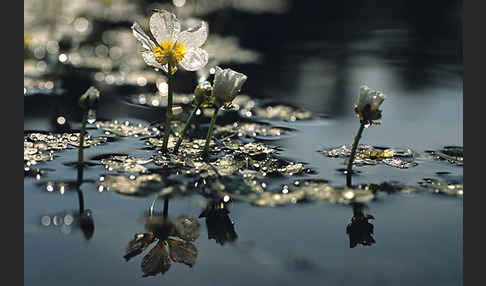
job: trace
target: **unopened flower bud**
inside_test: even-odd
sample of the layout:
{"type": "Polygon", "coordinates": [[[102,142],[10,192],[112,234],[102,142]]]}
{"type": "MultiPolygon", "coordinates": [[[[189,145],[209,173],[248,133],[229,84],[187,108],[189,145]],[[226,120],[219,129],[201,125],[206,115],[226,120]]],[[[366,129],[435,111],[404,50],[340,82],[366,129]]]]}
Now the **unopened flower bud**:
{"type": "Polygon", "coordinates": [[[214,68],[216,69],[213,87],[213,95],[216,108],[217,107],[221,107],[232,102],[241,89],[242,85],[246,82],[247,76],[241,73],[239,73],[228,68],[224,70],[217,66],[214,68]]]}
{"type": "Polygon", "coordinates": [[[209,81],[205,81],[203,82],[198,84],[194,92],[194,104],[198,105],[209,102],[212,90],[212,87],[209,81]]]}
{"type": "Polygon", "coordinates": [[[362,122],[372,123],[373,120],[377,120],[381,119],[381,110],[378,109],[384,100],[386,95],[378,91],[371,89],[365,85],[360,86],[360,94],[358,99],[358,103],[355,107],[355,112],[362,122]]]}
{"type": "Polygon", "coordinates": [[[99,90],[92,86],[80,97],[79,101],[79,105],[84,109],[91,109],[95,108],[100,98],[100,94],[99,90]]]}

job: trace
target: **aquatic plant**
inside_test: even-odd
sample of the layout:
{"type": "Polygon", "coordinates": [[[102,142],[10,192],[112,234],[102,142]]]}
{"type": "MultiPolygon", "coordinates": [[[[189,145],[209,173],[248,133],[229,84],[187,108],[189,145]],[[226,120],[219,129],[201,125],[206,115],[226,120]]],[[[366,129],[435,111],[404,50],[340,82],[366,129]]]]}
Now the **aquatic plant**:
{"type": "Polygon", "coordinates": [[[83,162],[84,142],[86,131],[86,126],[91,113],[93,113],[98,103],[100,98],[100,94],[99,90],[92,86],[80,97],[79,102],[80,107],[84,110],[81,129],[79,138],[80,142],[79,144],[78,161],[78,165],[81,170],[84,164],[83,162]]]}
{"type": "Polygon", "coordinates": [[[384,100],[385,98],[384,94],[378,91],[371,89],[365,85],[360,86],[360,94],[358,100],[358,104],[355,105],[354,110],[357,116],[360,120],[360,126],[354,140],[351,151],[346,170],[347,170],[347,183],[349,187],[351,183],[352,164],[356,154],[356,150],[364,129],[372,125],[379,125],[379,122],[375,121],[381,119],[382,114],[381,110],[378,109],[384,100]]]}
{"type": "Polygon", "coordinates": [[[228,107],[233,100],[239,92],[241,88],[246,81],[248,76],[228,68],[224,70],[217,66],[215,68],[215,74],[211,96],[211,102],[215,110],[212,116],[208,132],[206,137],[206,141],[204,149],[204,153],[207,154],[212,136],[216,119],[219,109],[224,107],[228,107]]]}
{"type": "Polygon", "coordinates": [[[200,48],[207,39],[208,31],[208,25],[204,20],[198,25],[181,32],[181,24],[174,14],[164,10],[155,10],[149,21],[150,33],[145,33],[140,25],[136,22],[131,26],[134,37],[142,44],[142,47],[146,50],[142,52],[142,56],[146,64],[162,70],[165,72],[168,78],[168,105],[166,111],[166,119],[164,131],[164,143],[161,149],[166,153],[170,132],[170,125],[172,118],[173,92],[173,83],[174,75],[179,64],[184,69],[190,71],[195,71],[205,66],[208,61],[208,55],[206,51],[200,48]]]}

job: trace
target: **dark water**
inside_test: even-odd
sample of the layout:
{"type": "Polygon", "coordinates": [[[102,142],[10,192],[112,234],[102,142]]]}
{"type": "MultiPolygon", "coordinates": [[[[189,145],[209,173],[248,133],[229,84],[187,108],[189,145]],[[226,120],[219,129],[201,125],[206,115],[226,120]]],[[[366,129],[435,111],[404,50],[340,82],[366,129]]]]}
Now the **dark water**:
{"type": "MultiPolygon", "coordinates": [[[[69,189],[63,194],[46,191],[46,182],[53,180],[76,181],[76,169],[62,164],[77,160],[77,150],[58,151],[56,160],[37,166],[56,169],[39,179],[24,177],[24,280],[26,285],[153,285],[168,284],[292,285],[296,284],[363,285],[462,285],[463,275],[463,197],[439,195],[428,192],[409,194],[378,194],[375,200],[365,204],[364,212],[373,215],[375,245],[350,248],[346,228],[354,214],[351,206],[322,202],[261,209],[239,201],[229,205],[229,216],[233,220],[238,239],[222,246],[209,239],[204,218],[199,219],[202,234],[194,243],[198,254],[193,268],[176,262],[164,275],[144,278],[140,265],[145,252],[127,262],[123,257],[127,245],[136,233],[145,232],[143,216],[149,208],[154,197],[137,198],[99,190],[94,181],[107,172],[101,165],[85,169],[82,189],[85,207],[92,211],[95,229],[91,240],[86,240],[81,230],[73,225],[54,225],[53,216],[61,217],[79,210],[79,198],[75,191],[69,189]],[[41,223],[44,215],[52,218],[47,227],[41,223]]],[[[273,125],[295,128],[296,132],[267,143],[280,147],[279,157],[306,162],[316,173],[305,178],[327,179],[333,186],[345,186],[345,176],[336,170],[344,167],[344,159],[329,159],[316,151],[350,143],[359,125],[352,108],[362,82],[385,93],[387,97],[383,104],[383,125],[365,130],[361,143],[382,146],[411,148],[420,154],[417,167],[406,169],[391,168],[384,165],[358,167],[361,173],[353,177],[354,184],[395,181],[414,186],[424,178],[435,178],[463,183],[463,168],[445,162],[424,159],[427,150],[438,150],[449,145],[463,146],[462,3],[458,1],[397,1],[392,4],[380,0],[374,5],[345,1],[340,4],[313,4],[309,1],[294,1],[288,11],[281,14],[269,13],[257,14],[231,9],[218,10],[204,17],[210,23],[211,33],[239,36],[242,47],[258,51],[262,56],[261,62],[227,65],[249,76],[243,92],[255,98],[305,108],[319,115],[312,120],[291,122],[271,121],[273,125]]],[[[57,131],[56,118],[62,114],[73,129],[79,128],[81,115],[75,104],[77,98],[93,81],[70,70],[59,76],[65,90],[62,97],[36,95],[24,98],[24,130],[57,131]]],[[[139,92],[140,88],[102,86],[103,101],[97,115],[104,120],[124,120],[146,124],[160,120],[162,113],[159,109],[142,107],[127,102],[127,96],[139,92]]],[[[86,159],[96,155],[116,153],[150,157],[155,151],[145,149],[141,139],[126,137],[110,144],[86,149],[86,159]]],[[[206,199],[199,195],[169,200],[169,216],[188,214],[197,218],[206,205],[206,199]]],[[[194,80],[189,74],[175,83],[178,91],[190,93],[194,80]]],[[[90,135],[103,135],[101,130],[91,129],[90,135]]],[[[155,90],[152,85],[144,90],[155,90]]]]}

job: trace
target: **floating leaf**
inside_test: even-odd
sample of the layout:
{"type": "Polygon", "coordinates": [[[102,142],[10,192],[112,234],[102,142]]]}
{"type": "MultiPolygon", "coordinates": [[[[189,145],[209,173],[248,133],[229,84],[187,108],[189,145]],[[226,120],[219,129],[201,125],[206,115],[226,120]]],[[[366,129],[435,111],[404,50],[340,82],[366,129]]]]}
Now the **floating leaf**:
{"type": "Polygon", "coordinates": [[[446,160],[451,163],[456,165],[463,166],[464,162],[463,149],[463,147],[457,146],[445,146],[442,150],[438,151],[433,151],[431,152],[435,158],[435,159],[442,160],[446,160]]]}
{"type": "Polygon", "coordinates": [[[450,182],[437,180],[437,179],[426,178],[419,182],[419,186],[420,185],[433,192],[442,194],[451,195],[463,196],[463,185],[450,182]]]}
{"type": "MultiPolygon", "coordinates": [[[[264,118],[269,119],[287,121],[292,121],[303,120],[312,118],[313,114],[309,111],[298,109],[290,106],[280,105],[274,105],[276,106],[255,107],[252,111],[255,116],[264,118]]],[[[249,114],[242,113],[243,117],[249,114]]]]}
{"type": "Polygon", "coordinates": [[[365,203],[372,200],[374,196],[372,192],[368,190],[345,188],[336,188],[329,185],[327,181],[309,180],[304,180],[302,181],[296,181],[290,186],[285,185],[279,193],[273,193],[267,192],[261,193],[260,197],[252,202],[253,205],[260,206],[283,206],[300,202],[318,201],[325,200],[331,203],[349,204],[355,202],[365,203]]]}
{"type": "MultiPolygon", "coordinates": [[[[356,166],[371,165],[378,165],[380,162],[392,167],[405,169],[406,168],[414,167],[419,164],[413,161],[415,152],[410,149],[388,148],[379,149],[369,145],[359,144],[356,152],[355,159],[352,164],[356,166]]],[[[345,158],[351,156],[351,145],[343,145],[339,147],[320,151],[319,152],[328,157],[335,158],[345,158]]]]}
{"type": "Polygon", "coordinates": [[[130,177],[126,177],[122,175],[106,175],[100,178],[99,185],[108,190],[114,190],[120,194],[129,195],[142,196],[159,192],[165,186],[161,176],[157,174],[148,174],[139,176],[131,175],[130,177]]]}
{"type": "Polygon", "coordinates": [[[384,182],[380,184],[367,184],[359,187],[361,188],[372,191],[373,193],[380,192],[384,192],[390,194],[399,193],[408,194],[412,193],[421,192],[422,190],[416,187],[412,186],[408,186],[398,182],[384,182]]]}
{"type": "Polygon", "coordinates": [[[256,123],[241,123],[235,122],[235,123],[221,127],[215,129],[215,136],[218,136],[220,138],[235,135],[239,137],[247,136],[248,137],[254,137],[258,136],[269,137],[275,137],[280,136],[287,131],[282,128],[278,128],[267,125],[256,123]]]}
{"type": "MultiPolygon", "coordinates": [[[[79,133],[48,134],[36,133],[31,133],[26,136],[25,141],[32,142],[34,147],[43,150],[50,150],[55,151],[67,149],[69,144],[75,147],[79,147],[79,133]]],[[[91,137],[88,133],[84,139],[84,147],[95,146],[106,142],[108,138],[104,137],[91,137]]]]}
{"type": "MultiPolygon", "coordinates": [[[[156,93],[146,93],[135,95],[130,98],[131,102],[138,104],[149,106],[158,107],[167,107],[168,100],[167,87],[167,83],[162,83],[162,86],[166,86],[162,90],[156,93]]],[[[173,93],[173,104],[180,105],[186,105],[191,103],[194,97],[192,94],[183,94],[173,93]]],[[[159,91],[161,88],[159,84],[159,91]]]]}
{"type": "Polygon", "coordinates": [[[131,125],[129,121],[121,122],[115,120],[113,121],[97,122],[95,126],[99,129],[103,129],[107,134],[111,133],[115,134],[119,136],[132,136],[136,137],[141,136],[152,136],[159,135],[159,130],[154,127],[145,127],[141,124],[135,125],[131,125]]]}
{"type": "Polygon", "coordinates": [[[46,161],[53,160],[54,156],[52,151],[48,152],[41,151],[38,147],[34,147],[34,143],[30,142],[24,141],[24,163],[28,166],[34,165],[42,161],[46,161]]]}
{"type": "Polygon", "coordinates": [[[116,156],[111,156],[105,159],[101,159],[101,163],[110,171],[125,172],[132,172],[143,173],[147,172],[147,168],[141,165],[149,163],[153,159],[135,158],[130,156],[122,155],[116,156]]]}

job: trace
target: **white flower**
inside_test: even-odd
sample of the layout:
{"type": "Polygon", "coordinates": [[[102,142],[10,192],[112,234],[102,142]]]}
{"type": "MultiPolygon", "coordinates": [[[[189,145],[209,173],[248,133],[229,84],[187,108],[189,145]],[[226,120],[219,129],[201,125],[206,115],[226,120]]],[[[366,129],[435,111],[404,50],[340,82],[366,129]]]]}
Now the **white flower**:
{"type": "MultiPolygon", "coordinates": [[[[191,71],[197,70],[205,66],[208,61],[208,55],[206,51],[200,48],[206,41],[208,34],[208,24],[202,20],[200,24],[181,32],[181,25],[175,15],[164,10],[154,12],[155,13],[150,17],[149,24],[152,37],[146,34],[138,23],[134,23],[131,28],[135,37],[142,45],[146,51],[142,52],[142,56],[147,65],[162,69],[167,72],[169,62],[174,69],[178,64],[186,70],[191,71]]],[[[175,68],[172,72],[174,74],[175,68]]]]}
{"type": "Polygon", "coordinates": [[[371,89],[365,85],[360,86],[360,94],[358,99],[358,103],[355,107],[355,111],[362,121],[368,121],[377,120],[381,118],[381,110],[378,110],[385,98],[384,94],[378,91],[371,89]]]}
{"type": "Polygon", "coordinates": [[[246,82],[247,76],[241,73],[239,73],[228,68],[224,70],[217,66],[215,67],[215,76],[213,84],[213,94],[215,105],[219,107],[231,102],[236,96],[241,89],[242,85],[246,82]]]}

